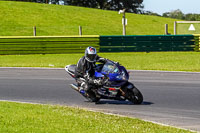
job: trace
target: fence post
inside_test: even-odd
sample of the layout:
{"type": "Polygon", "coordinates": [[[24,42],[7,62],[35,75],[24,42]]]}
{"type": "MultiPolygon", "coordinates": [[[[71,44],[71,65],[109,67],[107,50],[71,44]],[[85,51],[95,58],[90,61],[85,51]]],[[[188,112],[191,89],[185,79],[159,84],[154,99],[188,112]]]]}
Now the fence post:
{"type": "Polygon", "coordinates": [[[79,26],[79,34],[81,37],[82,33],[82,26],[79,26]]]}
{"type": "Polygon", "coordinates": [[[168,32],[168,24],[165,24],[165,35],[166,35],[170,34],[168,32]]]}
{"type": "Polygon", "coordinates": [[[123,21],[123,34],[125,37],[126,33],[126,20],[125,13],[125,9],[124,9],[122,21],[123,21]]]}
{"type": "Polygon", "coordinates": [[[33,29],[33,36],[36,36],[36,26],[34,26],[33,29]]]}
{"type": "Polygon", "coordinates": [[[177,27],[176,29],[177,23],[175,20],[174,25],[174,35],[178,34],[177,33],[176,31],[177,27]]]}

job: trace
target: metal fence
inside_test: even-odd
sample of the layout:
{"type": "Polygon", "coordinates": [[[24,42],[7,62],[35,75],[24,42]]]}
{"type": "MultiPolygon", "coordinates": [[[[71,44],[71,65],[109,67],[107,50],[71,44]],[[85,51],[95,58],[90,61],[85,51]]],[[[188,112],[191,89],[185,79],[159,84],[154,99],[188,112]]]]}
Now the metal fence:
{"type": "Polygon", "coordinates": [[[77,53],[84,52],[86,47],[90,46],[94,46],[95,47],[99,50],[99,36],[51,36],[53,37],[47,36],[43,36],[37,37],[29,36],[25,37],[24,36],[20,37],[0,37],[0,54],[2,55],[15,54],[56,54],[73,53],[77,53]]]}
{"type": "Polygon", "coordinates": [[[196,47],[195,51],[200,51],[200,34],[196,34],[194,35],[196,47]]]}
{"type": "Polygon", "coordinates": [[[96,47],[99,52],[142,52],[165,51],[200,51],[200,35],[145,35],[123,36],[101,36],[95,35],[93,36],[35,36],[37,37],[31,36],[19,36],[15,37],[11,36],[9,37],[0,37],[0,55],[23,54],[55,54],[76,53],[84,53],[85,48],[89,46],[96,47]]]}
{"type": "Polygon", "coordinates": [[[161,51],[197,51],[199,46],[195,43],[196,41],[194,35],[135,35],[131,36],[100,36],[100,52],[142,52],[161,51]]]}

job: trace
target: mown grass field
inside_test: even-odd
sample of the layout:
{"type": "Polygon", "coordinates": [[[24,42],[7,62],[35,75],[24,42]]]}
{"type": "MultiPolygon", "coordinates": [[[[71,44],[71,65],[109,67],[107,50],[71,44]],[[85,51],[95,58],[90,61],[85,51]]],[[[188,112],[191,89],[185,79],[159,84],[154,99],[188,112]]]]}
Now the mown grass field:
{"type": "MultiPolygon", "coordinates": [[[[148,53],[142,52],[130,52],[128,53],[99,53],[100,56],[107,58],[111,60],[118,61],[128,69],[137,70],[154,70],[175,71],[181,71],[200,72],[200,53],[198,52],[152,52],[148,53]]],[[[0,56],[0,67],[47,67],[64,68],[66,65],[71,64],[76,64],[80,58],[80,57],[84,56],[84,52],[83,54],[58,54],[36,55],[8,55],[0,56]]]]}
{"type": "MultiPolygon", "coordinates": [[[[117,11],[108,11],[104,10],[72,6],[52,5],[35,3],[23,2],[0,1],[0,36],[29,36],[33,35],[33,26],[37,27],[37,36],[48,35],[79,35],[78,26],[81,25],[83,29],[83,35],[122,35],[122,14],[119,15],[117,11]]],[[[131,13],[127,13],[126,16],[128,20],[127,31],[127,35],[155,35],[164,34],[164,25],[169,23],[169,33],[173,33],[173,24],[175,19],[164,18],[155,16],[141,15],[131,13]]]]}
{"type": "Polygon", "coordinates": [[[143,133],[189,133],[190,131],[180,129],[172,128],[174,127],[163,126],[155,124],[149,122],[145,122],[141,120],[132,118],[109,115],[106,115],[102,113],[94,112],[87,111],[82,109],[55,105],[45,105],[25,104],[10,102],[0,102],[0,133],[21,133],[25,132],[40,133],[95,133],[112,133],[143,133]]]}

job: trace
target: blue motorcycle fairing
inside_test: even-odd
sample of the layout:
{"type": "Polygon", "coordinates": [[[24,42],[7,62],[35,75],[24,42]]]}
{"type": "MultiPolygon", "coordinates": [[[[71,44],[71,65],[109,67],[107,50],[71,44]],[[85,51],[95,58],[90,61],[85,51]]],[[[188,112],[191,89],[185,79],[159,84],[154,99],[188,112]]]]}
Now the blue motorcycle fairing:
{"type": "Polygon", "coordinates": [[[117,77],[121,74],[115,73],[111,73],[107,74],[104,72],[95,72],[95,77],[97,78],[101,78],[105,76],[103,75],[107,75],[109,77],[109,81],[117,81],[122,80],[117,77]]]}
{"type": "MultiPolygon", "coordinates": [[[[100,78],[105,77],[105,76],[109,78],[109,81],[112,81],[110,82],[114,81],[118,82],[122,81],[122,82],[126,80],[126,82],[129,78],[129,74],[128,74],[126,69],[124,68],[126,67],[120,66],[121,65],[115,63],[111,61],[109,61],[106,63],[102,66],[101,65],[101,69],[102,70],[98,69],[99,71],[96,70],[95,73],[95,78],[100,78]]],[[[99,66],[98,64],[97,66],[99,66]]]]}
{"type": "Polygon", "coordinates": [[[119,66],[120,70],[125,72],[127,80],[129,80],[129,75],[127,71],[124,66],[119,66]]]}
{"type": "Polygon", "coordinates": [[[109,73],[108,78],[109,76],[109,81],[117,81],[122,79],[116,78],[120,75],[117,73],[109,73]]]}
{"type": "Polygon", "coordinates": [[[97,78],[101,78],[105,76],[103,74],[99,72],[95,72],[95,77],[97,78]]]}

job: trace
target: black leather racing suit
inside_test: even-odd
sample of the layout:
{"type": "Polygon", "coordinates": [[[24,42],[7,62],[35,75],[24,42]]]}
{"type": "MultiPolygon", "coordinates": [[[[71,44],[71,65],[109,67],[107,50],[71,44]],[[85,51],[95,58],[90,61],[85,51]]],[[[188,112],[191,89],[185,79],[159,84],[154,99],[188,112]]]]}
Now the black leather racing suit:
{"type": "Polygon", "coordinates": [[[88,74],[87,79],[85,80],[90,81],[87,83],[92,84],[94,83],[92,82],[94,78],[95,70],[95,66],[96,62],[98,62],[105,63],[106,61],[106,59],[101,57],[97,55],[95,60],[94,62],[90,62],[85,59],[85,56],[84,56],[81,58],[79,60],[77,64],[77,66],[75,70],[75,77],[76,79],[81,78],[79,77],[85,78],[85,75],[88,74]]]}

